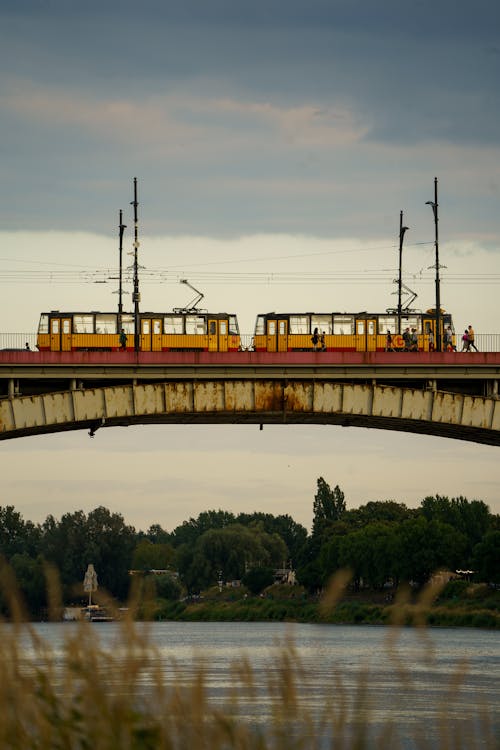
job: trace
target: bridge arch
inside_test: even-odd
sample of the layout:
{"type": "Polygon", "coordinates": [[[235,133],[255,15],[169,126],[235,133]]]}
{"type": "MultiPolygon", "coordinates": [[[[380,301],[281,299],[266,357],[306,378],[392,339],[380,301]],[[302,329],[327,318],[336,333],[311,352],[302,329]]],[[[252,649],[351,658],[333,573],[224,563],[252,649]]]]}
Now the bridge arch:
{"type": "Polygon", "coordinates": [[[47,433],[86,429],[92,434],[104,427],[167,423],[327,424],[393,430],[434,435],[500,446],[500,402],[496,396],[475,396],[429,389],[420,389],[373,383],[339,382],[321,378],[280,380],[247,379],[212,379],[207,378],[148,383],[129,383],[121,385],[62,391],[25,396],[20,395],[0,400],[0,440],[47,433]]]}

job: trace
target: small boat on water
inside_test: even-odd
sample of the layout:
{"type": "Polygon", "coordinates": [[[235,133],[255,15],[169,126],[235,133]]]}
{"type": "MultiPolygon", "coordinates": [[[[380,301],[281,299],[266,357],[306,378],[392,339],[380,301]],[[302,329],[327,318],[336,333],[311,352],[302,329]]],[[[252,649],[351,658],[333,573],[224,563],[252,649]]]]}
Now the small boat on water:
{"type": "Polygon", "coordinates": [[[90,604],[82,609],[82,619],[91,622],[113,622],[115,618],[111,615],[107,609],[98,605],[94,604],[90,604]]]}

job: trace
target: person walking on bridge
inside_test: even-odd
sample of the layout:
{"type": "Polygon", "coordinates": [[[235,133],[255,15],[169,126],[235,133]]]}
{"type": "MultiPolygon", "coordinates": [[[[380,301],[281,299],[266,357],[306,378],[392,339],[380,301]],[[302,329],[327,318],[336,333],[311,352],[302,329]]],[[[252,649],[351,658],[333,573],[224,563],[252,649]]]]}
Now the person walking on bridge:
{"type": "Polygon", "coordinates": [[[470,324],[468,327],[468,340],[469,344],[468,349],[470,352],[472,346],[477,353],[479,351],[476,346],[475,343],[475,334],[474,330],[470,324]]]}
{"type": "Polygon", "coordinates": [[[127,336],[123,328],[122,327],[119,338],[120,346],[121,350],[126,350],[127,344],[127,336]]]}

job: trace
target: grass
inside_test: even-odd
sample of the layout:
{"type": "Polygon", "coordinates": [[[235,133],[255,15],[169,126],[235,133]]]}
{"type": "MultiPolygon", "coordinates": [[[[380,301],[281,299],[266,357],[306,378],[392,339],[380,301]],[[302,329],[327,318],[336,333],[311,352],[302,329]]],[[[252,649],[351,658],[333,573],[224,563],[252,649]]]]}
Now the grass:
{"type": "MultiPolygon", "coordinates": [[[[369,673],[364,673],[354,691],[343,683],[341,674],[332,675],[331,694],[320,712],[313,714],[301,696],[314,689],[314,675],[306,673],[292,644],[284,648],[269,669],[264,695],[260,694],[252,665],[243,657],[233,663],[229,677],[233,686],[226,706],[216,706],[210,700],[206,672],[203,665],[188,683],[181,674],[166,685],[158,652],[148,638],[148,627],[138,627],[133,619],[141,602],[138,595],[130,601],[129,616],[120,623],[120,648],[108,651],[102,649],[91,625],[84,622],[70,626],[62,653],[56,654],[25,619],[23,608],[8,570],[2,569],[3,594],[9,600],[10,620],[0,625],[0,750],[191,750],[321,750],[359,750],[399,748],[398,727],[387,720],[374,738],[370,731],[369,673]],[[265,701],[271,712],[271,720],[263,725],[246,723],[239,718],[247,701],[265,701]],[[145,676],[150,687],[147,694],[144,689],[145,676]],[[26,634],[29,642],[30,657],[26,651],[26,634]]],[[[420,628],[425,647],[425,623],[437,591],[428,588],[414,605],[404,593],[392,608],[386,650],[403,689],[411,688],[411,676],[397,653],[398,628],[409,620],[420,628]]],[[[496,748],[492,716],[484,709],[478,724],[469,738],[448,718],[445,700],[437,718],[440,748],[496,748]]],[[[333,620],[346,583],[345,574],[333,580],[321,603],[321,616],[326,623],[333,620]]],[[[51,571],[47,572],[52,619],[59,619],[61,605],[58,596],[57,576],[51,571]]],[[[459,666],[449,693],[455,695],[463,679],[466,666],[459,666]]],[[[416,735],[412,747],[418,750],[430,747],[427,741],[416,735]]],[[[286,608],[286,603],[261,600],[263,609],[270,606],[286,608]]],[[[175,677],[178,666],[172,661],[171,669],[175,677]]],[[[426,658],[433,659],[430,646],[426,658]]]]}

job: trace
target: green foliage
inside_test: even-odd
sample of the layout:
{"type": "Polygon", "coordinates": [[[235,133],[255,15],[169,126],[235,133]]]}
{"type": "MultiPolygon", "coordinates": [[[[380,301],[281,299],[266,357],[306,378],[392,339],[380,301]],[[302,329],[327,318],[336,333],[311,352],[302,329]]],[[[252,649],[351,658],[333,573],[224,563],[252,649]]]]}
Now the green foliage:
{"type": "Polygon", "coordinates": [[[25,554],[16,554],[11,558],[10,563],[25,604],[32,617],[39,617],[44,607],[46,607],[46,584],[43,560],[39,557],[33,558],[25,554]]]}
{"type": "Polygon", "coordinates": [[[350,569],[353,574],[353,579],[359,585],[362,579],[364,584],[374,588],[381,588],[386,580],[392,577],[397,577],[399,559],[401,552],[396,526],[378,522],[374,522],[359,530],[350,533],[340,539],[338,547],[338,567],[350,569]]]}
{"type": "Polygon", "coordinates": [[[29,521],[25,522],[20,513],[16,512],[13,506],[0,507],[0,552],[8,561],[16,554],[36,556],[41,533],[39,528],[29,521]]]}
{"type": "Polygon", "coordinates": [[[437,520],[428,521],[424,516],[404,522],[399,529],[399,535],[401,547],[401,557],[399,563],[399,579],[408,581],[412,580],[421,585],[427,582],[431,577],[433,573],[442,568],[453,570],[461,565],[466,550],[467,542],[464,536],[450,525],[437,520]]]}
{"type": "Polygon", "coordinates": [[[161,575],[157,575],[151,576],[155,585],[156,593],[159,598],[174,601],[178,600],[182,591],[181,585],[175,576],[171,574],[165,574],[161,575]]]}
{"type": "Polygon", "coordinates": [[[152,524],[146,533],[146,538],[154,544],[171,544],[171,535],[166,531],[158,524],[152,524]]]}
{"type": "Polygon", "coordinates": [[[135,570],[160,570],[168,568],[173,563],[174,557],[174,549],[170,544],[164,543],[154,543],[144,537],[137,545],[134,550],[132,560],[132,568],[135,570]]]}
{"type": "Polygon", "coordinates": [[[257,567],[249,570],[245,573],[242,579],[242,583],[247,587],[252,594],[260,594],[264,589],[272,584],[274,580],[274,574],[272,569],[268,567],[257,567]]]}
{"type": "Polygon", "coordinates": [[[62,583],[69,587],[83,582],[84,575],[88,564],[93,563],[98,575],[98,584],[118,599],[123,599],[127,596],[129,584],[129,570],[131,566],[132,554],[136,544],[135,528],[126,525],[121,514],[113,513],[101,506],[86,515],[81,511],[64,514],[58,524],[51,515],[47,518],[42,527],[41,551],[45,559],[53,564],[60,572],[62,583]]]}
{"type": "Polygon", "coordinates": [[[450,580],[443,588],[439,595],[439,601],[453,600],[464,597],[471,583],[465,580],[457,579],[455,580],[450,580]]]}
{"type": "Polygon", "coordinates": [[[409,510],[404,504],[393,501],[371,501],[366,504],[358,508],[347,511],[343,515],[343,520],[350,526],[361,528],[371,523],[377,522],[396,523],[400,523],[415,515],[415,511],[409,510]]]}
{"type": "Polygon", "coordinates": [[[287,552],[284,542],[275,534],[269,534],[258,528],[241,526],[240,524],[234,524],[221,529],[210,529],[200,536],[193,547],[184,544],[177,555],[177,564],[182,581],[190,591],[200,590],[217,581],[220,575],[226,580],[241,580],[247,567],[270,566],[276,567],[282,564],[287,552]]]}
{"type": "Polygon", "coordinates": [[[181,526],[176,527],[172,533],[171,538],[172,544],[176,547],[185,544],[195,544],[199,537],[211,529],[222,529],[227,526],[235,523],[235,518],[233,514],[229,512],[221,510],[212,510],[200,513],[197,519],[190,518],[188,521],[183,522],[181,526]]]}
{"type": "Polygon", "coordinates": [[[500,584],[500,531],[492,531],[485,535],[483,539],[473,548],[473,565],[476,572],[476,576],[478,580],[500,584]]]}
{"type": "Polygon", "coordinates": [[[478,543],[491,527],[492,518],[489,509],[485,503],[477,500],[469,501],[462,496],[450,499],[443,496],[437,495],[433,497],[426,497],[421,504],[421,512],[428,521],[436,520],[448,524],[464,535],[467,541],[467,547],[465,551],[467,558],[463,564],[468,564],[474,546],[478,543]]]}
{"type": "Polygon", "coordinates": [[[332,490],[323,477],[319,477],[317,481],[317,491],[314,498],[313,509],[313,535],[319,535],[323,533],[330,523],[339,520],[345,512],[346,507],[344,494],[340,489],[338,485],[332,490]]]}
{"type": "Polygon", "coordinates": [[[301,550],[307,539],[307,532],[306,528],[294,521],[292,517],[288,515],[281,515],[277,516],[267,513],[256,512],[251,514],[241,513],[236,517],[236,522],[241,525],[259,527],[264,531],[270,534],[277,534],[286,544],[288,551],[288,556],[296,563],[301,550]]]}

